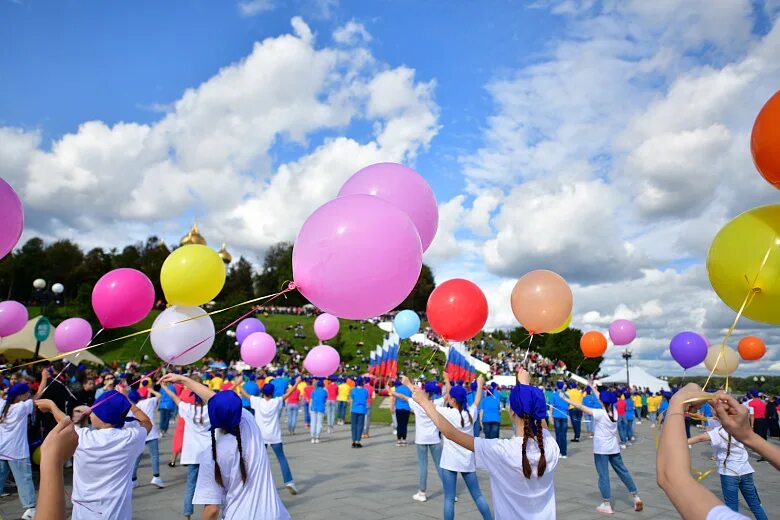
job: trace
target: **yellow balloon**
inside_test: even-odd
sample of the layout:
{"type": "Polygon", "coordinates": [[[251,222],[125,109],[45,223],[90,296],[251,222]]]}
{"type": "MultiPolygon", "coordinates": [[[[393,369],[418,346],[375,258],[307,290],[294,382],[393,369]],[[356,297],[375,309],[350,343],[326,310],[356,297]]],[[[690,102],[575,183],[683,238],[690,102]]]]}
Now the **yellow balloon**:
{"type": "Polygon", "coordinates": [[[717,374],[722,376],[729,375],[736,371],[739,365],[739,357],[736,351],[730,347],[726,347],[725,350],[724,355],[717,359],[721,351],[721,345],[713,345],[708,348],[708,352],[704,362],[707,369],[711,371],[715,368],[714,372],[717,374]]]}
{"type": "Polygon", "coordinates": [[[224,286],[226,275],[224,263],[217,252],[206,246],[193,244],[181,247],[173,251],[166,259],[161,269],[160,278],[162,288],[169,303],[174,305],[189,306],[198,306],[206,303],[214,299],[224,286]]]}
{"type": "Polygon", "coordinates": [[[755,295],[743,312],[744,317],[757,321],[772,324],[780,324],[780,205],[770,205],[752,209],[738,216],[723,227],[718,233],[712,243],[707,258],[707,268],[710,281],[716,293],[733,310],[738,311],[752,289],[756,290],[755,295]]]}
{"type": "Polygon", "coordinates": [[[41,446],[37,446],[31,455],[31,459],[34,464],[39,465],[40,465],[41,459],[41,446]]]}
{"type": "Polygon", "coordinates": [[[556,334],[568,329],[571,323],[572,319],[572,315],[570,314],[566,321],[559,327],[549,332],[551,334],[556,334]]]}

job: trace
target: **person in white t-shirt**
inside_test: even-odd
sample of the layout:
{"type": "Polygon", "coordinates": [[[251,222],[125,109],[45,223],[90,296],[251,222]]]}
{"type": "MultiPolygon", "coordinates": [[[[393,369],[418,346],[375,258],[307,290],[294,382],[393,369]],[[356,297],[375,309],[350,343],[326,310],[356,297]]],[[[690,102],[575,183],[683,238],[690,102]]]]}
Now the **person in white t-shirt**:
{"type": "MultiPolygon", "coordinates": [[[[159,448],[158,444],[159,434],[157,427],[153,420],[152,430],[148,433],[145,443],[150,455],[153,475],[151,484],[159,488],[165,488],[165,483],[160,477],[159,454],[159,448]]],[[[129,400],[145,413],[148,416],[153,419],[159,403],[160,394],[155,391],[152,387],[147,387],[149,397],[142,399],[140,393],[135,390],[131,390],[128,395],[129,400]]],[[[136,461],[133,472],[133,487],[137,487],[137,472],[143,453],[136,461]]]]}
{"type": "Polygon", "coordinates": [[[593,417],[594,425],[594,437],[593,442],[594,460],[598,476],[598,485],[602,498],[602,504],[597,507],[598,512],[606,514],[612,514],[609,466],[611,465],[632,496],[634,511],[642,511],[644,505],[638,494],[637,488],[631,475],[624,463],[620,452],[621,448],[618,440],[617,413],[615,406],[617,402],[617,393],[610,391],[602,391],[599,398],[604,408],[590,408],[570,399],[563,392],[559,394],[562,399],[584,413],[593,417]]]}
{"type": "MultiPolygon", "coordinates": [[[[146,436],[152,427],[152,421],[144,412],[130,402],[125,395],[115,390],[102,393],[91,408],[90,417],[92,428],[83,428],[77,431],[79,439],[78,447],[74,455],[72,502],[72,520],[92,520],[98,518],[108,518],[120,520],[130,520],[132,516],[132,483],[131,479],[134,463],[144,449],[146,436]],[[142,428],[125,426],[126,422],[138,420],[142,428]],[[128,419],[128,412],[132,412],[134,419],[128,419]]],[[[39,410],[52,413],[57,421],[67,420],[67,416],[50,400],[40,400],[35,403],[39,410]]]]}
{"type": "MultiPolygon", "coordinates": [[[[199,471],[199,457],[202,452],[208,450],[210,445],[210,426],[207,408],[203,399],[196,394],[194,404],[185,402],[168,387],[168,383],[181,383],[185,380],[190,380],[178,374],[166,374],[160,381],[160,386],[177,406],[179,415],[185,423],[181,457],[181,465],[187,465],[187,484],[183,501],[183,515],[189,520],[194,513],[193,498],[199,471]]],[[[193,376],[191,380],[199,384],[201,379],[197,376],[193,376]]]]}
{"type": "Polygon", "coordinates": [[[241,385],[239,388],[242,395],[250,400],[250,405],[254,412],[254,416],[265,443],[271,447],[279,463],[285,487],[293,496],[298,493],[289,464],[283,449],[280,421],[280,414],[285,402],[293,392],[298,391],[297,386],[299,379],[296,377],[284,394],[280,397],[273,397],[277,387],[270,383],[266,383],[261,389],[261,396],[255,396],[248,394],[241,385]]]}
{"type": "Polygon", "coordinates": [[[528,372],[522,369],[518,373],[518,383],[510,393],[510,414],[516,430],[523,433],[521,438],[516,436],[511,439],[480,439],[460,431],[440,415],[434,405],[419,390],[415,390],[415,401],[419,402],[446,438],[475,453],[476,467],[489,472],[495,515],[498,520],[508,520],[517,518],[547,520],[556,518],[554,472],[560,457],[560,451],[554,438],[547,430],[544,421],[547,414],[547,406],[543,392],[539,389],[528,384],[530,379],[528,372]]]}

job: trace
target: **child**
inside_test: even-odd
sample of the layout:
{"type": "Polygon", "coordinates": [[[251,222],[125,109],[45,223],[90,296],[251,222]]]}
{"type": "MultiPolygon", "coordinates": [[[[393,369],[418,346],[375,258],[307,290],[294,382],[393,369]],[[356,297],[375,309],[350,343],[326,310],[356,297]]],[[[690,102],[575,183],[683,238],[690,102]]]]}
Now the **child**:
{"type": "Polygon", "coordinates": [[[613,514],[609,476],[609,466],[610,464],[631,494],[635,511],[642,511],[643,503],[638,495],[636,486],[628,470],[622,460],[620,452],[621,448],[618,442],[615,405],[618,400],[614,392],[605,391],[600,394],[600,400],[604,407],[596,409],[586,407],[579,403],[575,403],[564,396],[563,399],[569,402],[593,418],[595,431],[593,443],[594,459],[599,479],[598,484],[602,497],[602,504],[595,509],[602,514],[613,514]]]}
{"type": "Polygon", "coordinates": [[[349,400],[351,403],[351,421],[352,443],[352,448],[362,448],[361,439],[364,427],[366,414],[368,410],[367,406],[368,396],[368,391],[363,387],[364,381],[363,376],[358,376],[355,381],[356,386],[349,392],[349,400]]]}
{"type": "MultiPolygon", "coordinates": [[[[589,408],[597,409],[602,407],[598,399],[593,393],[591,387],[585,387],[585,395],[583,398],[583,405],[589,408]]],[[[585,429],[588,434],[588,439],[593,439],[594,435],[594,421],[592,417],[584,418],[585,429]]]]}
{"type": "Polygon", "coordinates": [[[545,520],[555,518],[554,472],[559,456],[559,449],[553,437],[543,426],[547,407],[544,395],[540,389],[528,385],[530,375],[522,369],[518,374],[518,385],[513,388],[509,396],[511,417],[518,431],[523,431],[523,436],[510,439],[479,439],[462,432],[439,414],[437,409],[420,391],[415,391],[415,398],[440,428],[443,435],[468,450],[474,452],[477,467],[490,472],[491,490],[497,519],[513,519],[517,518],[545,520]]]}
{"type": "Polygon", "coordinates": [[[311,444],[319,443],[323,424],[323,419],[326,409],[326,404],[328,397],[328,392],[324,389],[324,384],[322,380],[317,380],[315,388],[311,393],[309,401],[310,402],[312,427],[311,428],[311,444]]]}
{"type": "MultiPolygon", "coordinates": [[[[160,478],[159,461],[159,452],[158,441],[159,435],[157,427],[153,423],[151,431],[147,435],[145,443],[148,448],[151,460],[153,476],[151,484],[161,489],[165,487],[164,481],[160,478]]],[[[131,403],[136,404],[148,417],[153,418],[159,402],[160,394],[155,391],[151,386],[147,386],[147,398],[141,399],[140,393],[133,390],[129,392],[128,397],[131,403]]],[[[137,471],[143,454],[140,454],[134,466],[132,480],[134,489],[138,485],[137,480],[137,471]]]]}
{"type": "Polygon", "coordinates": [[[756,519],[757,520],[766,520],[767,516],[761,504],[760,498],[756,489],[753,477],[754,470],[749,463],[749,456],[743,444],[735,440],[724,430],[721,425],[705,433],[688,439],[688,446],[703,442],[711,442],[715,455],[725,504],[733,511],[738,512],[740,491],[756,519]]]}
{"type": "Polygon", "coordinates": [[[406,398],[399,398],[395,403],[395,413],[397,424],[397,446],[402,447],[407,445],[407,437],[409,417],[411,410],[408,401],[412,397],[412,392],[404,384],[403,386],[399,380],[394,383],[395,389],[395,393],[406,398]]]}
{"type": "Polygon", "coordinates": [[[497,383],[492,382],[490,391],[488,391],[481,401],[479,412],[480,416],[480,422],[485,434],[485,439],[495,439],[499,438],[500,432],[500,423],[501,419],[500,404],[500,396],[497,389],[497,383]]]}

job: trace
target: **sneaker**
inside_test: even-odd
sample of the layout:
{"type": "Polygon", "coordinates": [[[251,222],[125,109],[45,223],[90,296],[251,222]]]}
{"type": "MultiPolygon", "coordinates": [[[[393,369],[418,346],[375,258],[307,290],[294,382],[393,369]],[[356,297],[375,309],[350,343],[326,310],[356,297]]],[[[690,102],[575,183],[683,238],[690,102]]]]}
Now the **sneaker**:
{"type": "Polygon", "coordinates": [[[35,516],[36,510],[35,508],[30,508],[26,510],[25,511],[22,516],[22,520],[33,520],[35,516]]]}
{"type": "Polygon", "coordinates": [[[635,437],[632,436],[631,439],[632,442],[636,440],[635,437]]]}
{"type": "Polygon", "coordinates": [[[354,448],[358,447],[357,446],[357,443],[353,442],[352,443],[351,447],[354,448]]]}
{"type": "Polygon", "coordinates": [[[355,447],[357,448],[361,448],[363,447],[361,443],[357,442],[355,447]]]}
{"type": "Polygon", "coordinates": [[[132,483],[132,488],[134,489],[140,486],[137,480],[133,480],[132,483]]]}
{"type": "Polygon", "coordinates": [[[605,514],[613,514],[613,510],[610,503],[609,502],[605,502],[596,508],[597,512],[605,514]]]}
{"type": "Polygon", "coordinates": [[[168,464],[168,466],[172,468],[175,467],[176,467],[176,462],[172,461],[171,460],[168,464]]]}
{"type": "Polygon", "coordinates": [[[162,489],[166,487],[166,485],[164,481],[158,476],[154,477],[153,477],[150,483],[155,486],[162,489]]]}
{"type": "Polygon", "coordinates": [[[320,439],[318,438],[315,439],[315,444],[319,444],[320,443],[320,439]]]}
{"type": "Polygon", "coordinates": [[[561,455],[561,457],[559,458],[563,459],[567,459],[567,455],[561,455]]]}
{"type": "Polygon", "coordinates": [[[311,439],[311,444],[315,444],[316,443],[316,439],[314,438],[311,439]]]}
{"type": "Polygon", "coordinates": [[[638,512],[643,510],[643,503],[641,499],[637,496],[635,495],[633,498],[634,506],[634,510],[638,512]]]}
{"type": "Polygon", "coordinates": [[[288,491],[289,491],[291,495],[297,495],[298,493],[298,491],[294,483],[288,483],[290,484],[286,484],[286,487],[288,491]]]}
{"type": "Polygon", "coordinates": [[[577,443],[581,441],[578,439],[571,439],[569,442],[577,443]]]}
{"type": "Polygon", "coordinates": [[[651,425],[651,428],[655,428],[656,426],[655,422],[654,424],[653,422],[651,425]]]}
{"type": "Polygon", "coordinates": [[[458,502],[458,498],[457,496],[454,498],[454,502],[458,502]]]}
{"type": "Polygon", "coordinates": [[[626,446],[625,444],[621,444],[620,447],[620,448],[624,450],[625,448],[626,450],[626,446]]]}
{"type": "Polygon", "coordinates": [[[426,502],[427,498],[426,493],[422,491],[418,491],[412,498],[416,501],[422,502],[426,502]]]}

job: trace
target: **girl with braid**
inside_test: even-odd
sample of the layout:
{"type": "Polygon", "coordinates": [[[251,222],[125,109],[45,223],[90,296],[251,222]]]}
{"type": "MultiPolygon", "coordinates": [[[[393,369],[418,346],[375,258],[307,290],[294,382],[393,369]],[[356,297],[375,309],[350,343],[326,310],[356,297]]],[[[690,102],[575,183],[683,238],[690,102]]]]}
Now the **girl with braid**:
{"type": "Polygon", "coordinates": [[[509,396],[511,417],[517,432],[523,432],[522,438],[517,436],[510,439],[486,439],[476,438],[460,431],[438,414],[436,408],[419,389],[415,391],[415,398],[440,429],[444,437],[474,453],[477,468],[489,471],[496,519],[500,520],[521,518],[526,519],[555,519],[556,515],[554,483],[554,472],[560,456],[560,451],[554,438],[547,430],[544,422],[547,408],[544,395],[541,390],[528,384],[530,378],[528,372],[522,369],[518,373],[518,385],[513,388],[509,396]]]}

